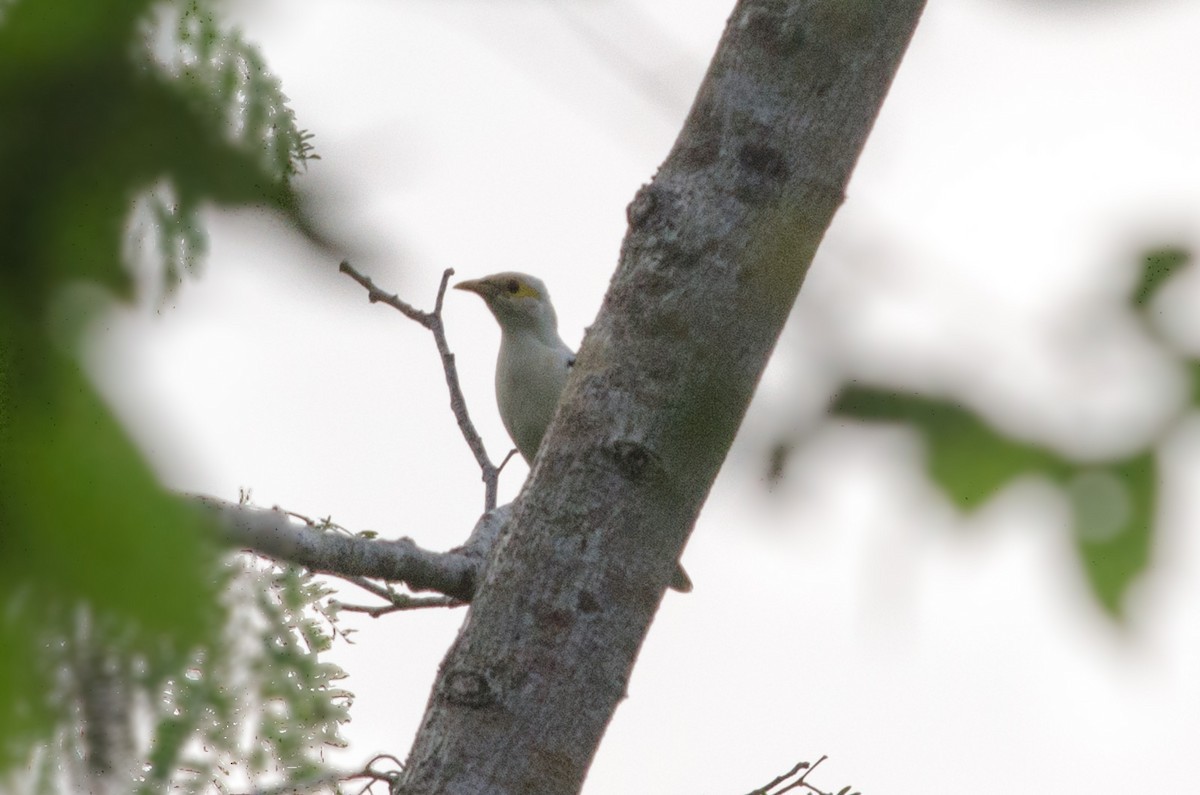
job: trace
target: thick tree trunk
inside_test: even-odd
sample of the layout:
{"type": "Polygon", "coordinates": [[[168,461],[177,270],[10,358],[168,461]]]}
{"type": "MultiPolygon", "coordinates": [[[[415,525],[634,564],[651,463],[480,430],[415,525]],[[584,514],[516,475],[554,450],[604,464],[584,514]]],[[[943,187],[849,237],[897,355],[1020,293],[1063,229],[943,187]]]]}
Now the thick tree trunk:
{"type": "Polygon", "coordinates": [[[825,230],[842,199],[847,181],[922,10],[924,0],[743,0],[738,3],[680,137],[652,183],[644,187],[629,207],[629,229],[618,268],[600,314],[585,339],[560,409],[459,636],[444,661],[400,787],[400,792],[504,795],[576,793],[625,688],[636,656],[685,542],[715,478],[825,230]]]}

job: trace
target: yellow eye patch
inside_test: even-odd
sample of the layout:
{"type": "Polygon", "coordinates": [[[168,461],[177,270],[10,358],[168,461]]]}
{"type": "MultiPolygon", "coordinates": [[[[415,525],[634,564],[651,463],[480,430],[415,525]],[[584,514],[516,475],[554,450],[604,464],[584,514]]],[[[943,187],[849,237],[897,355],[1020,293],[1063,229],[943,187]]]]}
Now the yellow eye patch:
{"type": "Polygon", "coordinates": [[[515,298],[528,297],[536,299],[540,299],[540,295],[537,290],[523,280],[515,278],[508,278],[500,283],[501,291],[515,298]]]}

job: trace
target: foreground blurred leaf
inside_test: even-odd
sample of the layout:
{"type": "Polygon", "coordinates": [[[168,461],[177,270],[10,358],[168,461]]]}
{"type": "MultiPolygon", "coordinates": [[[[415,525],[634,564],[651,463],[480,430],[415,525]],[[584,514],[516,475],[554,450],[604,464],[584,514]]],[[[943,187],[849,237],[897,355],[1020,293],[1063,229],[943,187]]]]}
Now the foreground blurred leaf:
{"type": "MultiPolygon", "coordinates": [[[[5,628],[9,630],[3,656],[15,679],[0,678],[0,736],[9,746],[15,738],[2,736],[8,728],[45,726],[45,719],[28,723],[46,707],[37,697],[49,691],[49,672],[42,668],[55,637],[69,637],[82,604],[110,631],[110,643],[147,650],[158,664],[179,661],[186,650],[207,638],[215,626],[214,553],[200,512],[161,489],[140,456],[73,363],[52,351],[35,388],[0,377],[0,404],[5,408],[0,436],[0,599],[5,607],[5,628]],[[10,680],[19,683],[20,689],[4,691],[10,680]]],[[[12,341],[0,337],[0,347],[12,341]]]]}
{"type": "Polygon", "coordinates": [[[1169,246],[1150,250],[1143,255],[1139,277],[1130,297],[1133,304],[1138,307],[1146,307],[1158,291],[1173,275],[1187,266],[1191,259],[1191,253],[1189,249],[1179,246],[1169,246]]]}
{"type": "Polygon", "coordinates": [[[0,343],[0,645],[0,755],[10,760],[54,722],[73,719],[70,709],[49,696],[70,674],[70,666],[54,670],[73,645],[94,649],[98,660],[123,660],[128,671],[178,664],[196,645],[212,641],[216,623],[215,563],[200,517],[180,499],[164,490],[79,369],[75,335],[87,327],[79,318],[49,318],[65,286],[86,281],[125,301],[136,293],[127,243],[135,206],[142,206],[159,236],[158,281],[169,289],[203,244],[199,212],[213,204],[257,205],[283,215],[294,229],[312,238],[288,180],[310,155],[307,136],[298,129],[281,91],[252,46],[218,25],[210,3],[199,0],[154,3],[144,0],[15,0],[0,7],[0,343]]]}
{"type": "Polygon", "coordinates": [[[1077,550],[1089,582],[1097,599],[1111,615],[1120,616],[1123,611],[1123,598],[1130,586],[1148,566],[1154,534],[1155,502],[1157,495],[1157,474],[1152,451],[1140,456],[1102,468],[1084,470],[1072,481],[1070,491],[1074,508],[1077,550]]]}
{"type": "Polygon", "coordinates": [[[966,409],[947,402],[920,396],[854,386],[844,389],[831,408],[834,414],[861,420],[905,423],[915,428],[927,444],[930,474],[955,502],[964,508],[978,507],[1014,478],[1030,474],[1043,474],[1059,477],[1068,466],[1062,459],[1044,450],[1003,436],[966,409]]]}
{"type": "Polygon", "coordinates": [[[147,13],[150,3],[130,0],[56,0],[52,3],[23,0],[6,11],[0,35],[0,166],[7,187],[0,195],[0,286],[23,298],[18,307],[35,314],[43,309],[49,291],[66,278],[86,278],[102,284],[120,296],[129,297],[131,281],[122,253],[125,226],[135,198],[165,179],[173,191],[179,213],[191,219],[202,203],[257,204],[283,212],[299,230],[307,230],[287,179],[308,155],[307,137],[297,129],[275,80],[267,75],[259,55],[234,34],[218,31],[206,3],[176,10],[182,29],[175,44],[192,54],[184,63],[154,61],[147,36],[162,33],[171,5],[161,9],[157,28],[147,13]]]}
{"type": "Polygon", "coordinates": [[[971,411],[952,403],[916,395],[853,386],[845,389],[831,406],[834,416],[865,421],[901,423],[913,428],[926,443],[930,476],[961,508],[976,509],[1012,480],[1027,475],[1044,476],[1069,488],[1073,508],[1075,537],[1079,560],[1099,604],[1115,619],[1122,616],[1123,599],[1132,583],[1146,570],[1150,560],[1157,481],[1152,452],[1101,468],[1073,462],[1047,450],[1003,436],[971,411]]]}

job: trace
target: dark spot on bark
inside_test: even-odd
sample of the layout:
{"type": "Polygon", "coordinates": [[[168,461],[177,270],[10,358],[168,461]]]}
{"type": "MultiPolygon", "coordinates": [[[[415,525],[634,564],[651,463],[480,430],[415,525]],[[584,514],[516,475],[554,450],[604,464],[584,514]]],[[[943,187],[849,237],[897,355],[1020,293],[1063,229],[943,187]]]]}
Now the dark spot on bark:
{"type": "Polygon", "coordinates": [[[596,613],[601,609],[601,605],[589,591],[583,591],[578,595],[577,602],[577,606],[580,612],[587,613],[596,613]]]}
{"type": "Polygon", "coordinates": [[[475,671],[461,670],[450,672],[443,680],[440,690],[442,697],[451,703],[471,708],[481,708],[490,706],[496,703],[497,697],[494,687],[486,675],[475,671]]]}
{"type": "Polygon", "coordinates": [[[563,632],[568,630],[575,624],[576,616],[571,610],[558,608],[546,610],[539,613],[539,618],[543,628],[549,628],[559,632],[563,632]]]}
{"type": "Polygon", "coordinates": [[[659,479],[662,473],[662,466],[656,455],[643,445],[628,441],[622,440],[614,443],[610,450],[618,471],[625,477],[635,483],[644,483],[659,479]]]}
{"type": "MultiPolygon", "coordinates": [[[[739,178],[734,191],[738,198],[749,203],[768,201],[777,196],[787,182],[790,172],[790,166],[784,154],[778,149],[761,142],[752,141],[743,145],[736,154],[740,168],[739,178]]],[[[767,140],[766,133],[758,141],[767,140]]]]}
{"type": "Polygon", "coordinates": [[[789,169],[785,158],[778,150],[765,144],[750,142],[741,147],[738,153],[738,162],[745,169],[753,174],[773,182],[782,181],[787,177],[789,169]]]}

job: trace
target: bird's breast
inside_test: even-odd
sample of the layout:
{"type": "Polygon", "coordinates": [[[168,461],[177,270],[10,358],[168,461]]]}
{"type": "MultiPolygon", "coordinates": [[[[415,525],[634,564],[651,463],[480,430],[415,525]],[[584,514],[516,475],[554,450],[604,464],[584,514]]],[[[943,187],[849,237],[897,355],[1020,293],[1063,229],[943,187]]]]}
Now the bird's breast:
{"type": "Polygon", "coordinates": [[[534,339],[511,338],[502,341],[496,374],[497,402],[504,425],[524,458],[531,463],[557,407],[569,370],[570,351],[565,348],[552,348],[534,339]]]}

